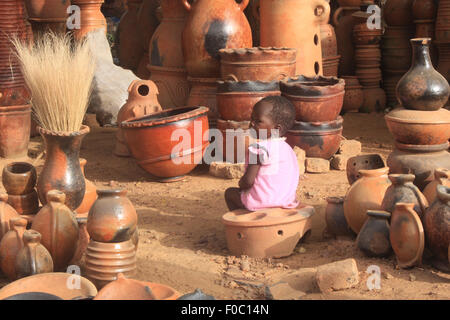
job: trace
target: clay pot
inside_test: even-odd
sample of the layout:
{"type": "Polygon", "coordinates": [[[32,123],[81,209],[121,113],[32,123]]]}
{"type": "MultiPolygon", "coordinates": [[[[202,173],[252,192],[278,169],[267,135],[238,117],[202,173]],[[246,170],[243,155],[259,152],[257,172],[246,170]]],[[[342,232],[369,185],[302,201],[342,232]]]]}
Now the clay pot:
{"type": "Polygon", "coordinates": [[[7,203],[8,199],[8,195],[4,193],[0,193],[0,241],[2,238],[10,229],[11,223],[10,225],[10,220],[21,217],[19,215],[14,208],[7,203]]]}
{"type": "Polygon", "coordinates": [[[398,102],[396,94],[396,88],[397,84],[401,78],[407,71],[408,70],[402,71],[403,70],[397,71],[384,69],[383,72],[383,88],[386,94],[387,104],[387,105],[392,106],[397,106],[398,102]]]}
{"type": "Polygon", "coordinates": [[[355,74],[358,78],[361,84],[364,88],[377,88],[381,87],[382,76],[382,72],[380,68],[376,67],[372,67],[374,68],[357,68],[355,72],[355,74]]]}
{"type": "Polygon", "coordinates": [[[383,9],[385,22],[390,26],[402,26],[409,25],[413,23],[412,9],[413,0],[387,0],[387,1],[383,9]]]}
{"type": "Polygon", "coordinates": [[[373,257],[388,257],[392,252],[389,236],[389,220],[392,215],[388,212],[384,211],[368,210],[367,213],[368,217],[361,229],[356,240],[358,248],[368,256],[373,257]]]}
{"type": "Polygon", "coordinates": [[[209,108],[203,107],[187,107],[170,109],[147,116],[132,119],[121,123],[120,126],[123,130],[126,141],[134,158],[143,169],[162,180],[169,181],[175,178],[179,179],[194,169],[199,162],[201,162],[204,151],[209,144],[208,140],[196,139],[193,137],[201,137],[204,139],[204,134],[209,128],[206,114],[209,108]],[[185,129],[190,132],[190,142],[184,141],[182,150],[180,150],[179,141],[174,141],[171,138],[174,130],[185,129]],[[179,153],[183,150],[183,154],[179,153]]]}
{"type": "Polygon", "coordinates": [[[127,191],[125,190],[98,190],[97,192],[99,197],[90,209],[87,222],[87,230],[92,240],[104,243],[115,243],[130,240],[136,229],[137,221],[137,214],[135,209],[130,200],[126,197],[127,191]]]}
{"type": "Polygon", "coordinates": [[[383,62],[382,60],[383,69],[402,71],[406,72],[410,68],[412,55],[411,54],[411,45],[409,39],[413,38],[414,34],[414,30],[409,26],[397,26],[399,27],[387,26],[382,39],[382,44],[381,46],[383,54],[383,62]]]}
{"type": "Polygon", "coordinates": [[[24,2],[26,7],[27,13],[29,18],[50,19],[56,19],[54,18],[64,19],[68,16],[67,9],[71,4],[70,0],[49,1],[47,0],[25,0],[24,2]]]}
{"type": "Polygon", "coordinates": [[[339,62],[341,57],[339,55],[328,58],[324,58],[322,59],[323,63],[323,75],[326,77],[337,77],[338,73],[339,62]]]}
{"type": "Polygon", "coordinates": [[[187,101],[185,106],[192,107],[204,106],[209,109],[208,116],[209,122],[212,128],[214,126],[216,121],[219,116],[217,105],[217,87],[219,79],[213,78],[194,78],[188,77],[188,82],[189,80],[191,86],[191,90],[187,101]]]}
{"type": "Polygon", "coordinates": [[[354,74],[355,70],[354,59],[354,48],[352,36],[353,32],[353,26],[356,24],[355,19],[352,15],[359,10],[359,4],[356,6],[342,6],[336,10],[333,16],[333,24],[334,24],[337,42],[338,53],[341,57],[339,67],[339,75],[350,75],[354,74]]]}
{"type": "Polygon", "coordinates": [[[0,157],[8,158],[10,159],[23,157],[27,155],[30,136],[31,116],[31,104],[19,106],[2,106],[0,109],[0,126],[1,130],[0,139],[0,157]]]}
{"type": "Polygon", "coordinates": [[[107,284],[117,279],[119,273],[123,273],[127,277],[133,277],[136,271],[136,253],[135,248],[131,240],[118,243],[102,243],[91,240],[86,250],[85,271],[85,276],[95,284],[98,289],[102,288],[107,284]]]}
{"type": "Polygon", "coordinates": [[[380,29],[369,29],[367,26],[367,22],[363,22],[365,23],[360,23],[355,25],[353,28],[353,41],[355,45],[377,45],[381,42],[382,34],[382,30],[380,29]]]}
{"type": "Polygon", "coordinates": [[[377,85],[372,87],[363,87],[364,102],[363,106],[360,110],[360,112],[367,112],[365,113],[374,112],[381,112],[385,110],[386,104],[386,95],[383,89],[377,85]]]}
{"type": "Polygon", "coordinates": [[[381,205],[386,191],[391,184],[388,175],[389,167],[384,167],[384,168],[368,170],[360,170],[361,178],[352,184],[345,197],[344,206],[344,213],[347,221],[350,227],[355,233],[359,233],[360,230],[367,218],[366,210],[381,210],[381,205]]]}
{"type": "Polygon", "coordinates": [[[47,199],[48,203],[37,213],[33,220],[31,228],[42,235],[41,243],[50,253],[52,257],[55,271],[64,270],[75,253],[79,234],[78,225],[74,214],[65,204],[65,194],[57,190],[50,190],[47,195],[47,199]]]}
{"type": "Polygon", "coordinates": [[[272,46],[297,48],[296,75],[300,75],[313,76],[322,74],[322,53],[320,39],[320,24],[328,22],[330,11],[330,5],[324,0],[316,0],[312,1],[306,0],[261,0],[259,9],[260,15],[260,38],[261,46],[272,46]]]}
{"type": "Polygon", "coordinates": [[[360,155],[352,157],[347,160],[347,164],[346,169],[348,182],[351,185],[357,180],[361,178],[360,170],[371,170],[375,169],[384,168],[385,164],[382,157],[378,154],[368,154],[366,155],[360,155]]]}
{"type": "Polygon", "coordinates": [[[105,0],[71,0],[72,5],[76,5],[80,7],[80,29],[74,29],[73,32],[75,39],[81,39],[85,37],[88,33],[94,30],[100,29],[104,29],[106,34],[107,26],[106,20],[101,11],[101,7],[105,0]]]}
{"type": "Polygon", "coordinates": [[[444,267],[438,268],[449,272],[448,255],[448,248],[450,244],[450,187],[439,185],[437,187],[437,199],[430,206],[426,212],[423,220],[427,247],[433,252],[436,262],[435,264],[437,268],[440,263],[444,267]]]}
{"type": "Polygon", "coordinates": [[[0,300],[17,294],[33,292],[38,292],[52,294],[65,300],[93,297],[97,295],[97,290],[91,282],[82,276],[77,276],[74,280],[74,275],[70,273],[56,272],[48,273],[38,274],[20,279],[9,284],[0,289],[0,300]]]}
{"type": "Polygon", "coordinates": [[[160,284],[140,281],[132,279],[128,279],[121,273],[119,273],[116,280],[108,284],[100,290],[94,300],[175,300],[179,297],[179,293],[167,286],[160,284]]]}
{"type": "Polygon", "coordinates": [[[334,57],[338,55],[336,35],[333,26],[325,22],[321,24],[320,25],[320,39],[321,43],[322,57],[323,59],[331,57],[334,57]]]}
{"type": "Polygon", "coordinates": [[[422,218],[429,204],[426,198],[421,192],[413,183],[415,176],[412,174],[391,174],[388,176],[392,183],[392,185],[387,189],[381,205],[382,210],[392,213],[394,211],[396,203],[402,202],[414,204],[414,209],[420,218],[422,218]]]}
{"type": "Polygon", "coordinates": [[[222,157],[223,161],[231,163],[245,163],[245,155],[251,140],[250,129],[250,121],[243,121],[239,122],[231,120],[226,120],[218,119],[217,124],[217,129],[221,131],[223,142],[222,147],[223,145],[222,157]]]}
{"type": "Polygon", "coordinates": [[[222,222],[225,226],[225,230],[228,248],[232,255],[238,256],[245,255],[254,258],[277,258],[291,255],[297,243],[311,228],[311,218],[314,213],[314,208],[310,206],[301,206],[295,209],[284,209],[276,208],[261,210],[253,212],[246,210],[236,210],[225,214],[222,218],[222,222]]]}
{"type": "Polygon", "coordinates": [[[218,83],[217,94],[217,105],[220,116],[220,118],[224,120],[243,121],[250,121],[253,108],[255,104],[265,97],[270,96],[277,96],[281,95],[278,81],[267,82],[253,81],[221,81],[218,83]]]}
{"type": "Polygon", "coordinates": [[[444,143],[450,139],[450,111],[444,109],[440,109],[435,111],[431,111],[409,110],[401,108],[398,108],[385,115],[385,119],[389,130],[394,137],[396,141],[407,144],[428,145],[438,145],[444,143]]]}
{"type": "Polygon", "coordinates": [[[450,187],[450,171],[449,169],[441,168],[436,168],[434,171],[434,180],[429,183],[428,184],[425,188],[423,192],[424,195],[427,199],[429,204],[431,205],[435,201],[437,194],[437,187],[438,185],[442,185],[446,187],[450,187]]]}
{"type": "Polygon", "coordinates": [[[183,4],[189,13],[182,35],[182,42],[183,54],[186,67],[189,76],[197,78],[218,78],[220,75],[220,61],[219,50],[226,48],[245,48],[252,47],[252,35],[249,23],[243,12],[248,4],[249,0],[244,0],[238,3],[234,0],[197,0],[191,4],[186,0],[180,0],[183,4]]]}
{"type": "Polygon", "coordinates": [[[40,243],[41,239],[41,235],[39,232],[32,230],[26,230],[23,235],[24,246],[17,254],[15,261],[15,266],[16,274],[18,279],[36,274],[53,272],[53,261],[51,256],[47,249],[40,243]]]}
{"type": "Polygon", "coordinates": [[[37,189],[40,201],[44,206],[47,202],[47,194],[50,190],[55,189],[61,191],[65,194],[66,205],[72,210],[77,209],[82,202],[85,192],[85,180],[80,166],[79,153],[82,141],[85,136],[90,130],[88,126],[83,125],[78,132],[56,132],[47,130],[39,127],[39,131],[45,143],[46,151],[46,157],[44,165],[37,182],[37,189]]]}
{"type": "Polygon", "coordinates": [[[363,105],[364,101],[364,96],[362,88],[364,88],[360,84],[356,76],[342,76],[345,82],[345,91],[343,103],[342,111],[347,112],[358,112],[363,105]]]}
{"type": "Polygon", "coordinates": [[[84,255],[90,240],[90,237],[88,232],[87,231],[87,215],[85,218],[84,214],[82,215],[78,215],[76,219],[77,220],[79,233],[77,247],[76,245],[76,250],[69,264],[72,265],[80,265],[82,259],[84,255]]]}
{"type": "MultiPolygon", "coordinates": [[[[162,109],[157,99],[159,92],[155,82],[148,80],[134,80],[130,85],[128,89],[128,100],[120,109],[117,116],[117,124],[133,118],[145,116],[162,110],[162,109]]],[[[114,153],[115,155],[120,156],[129,157],[130,153],[121,129],[119,128],[116,135],[116,143],[114,153]]]]}
{"type": "Polygon", "coordinates": [[[280,82],[280,88],[282,95],[292,102],[296,109],[296,120],[307,122],[332,121],[336,119],[342,108],[344,96],[345,80],[334,77],[312,77],[298,76],[300,77],[286,79],[280,82]]]}
{"type": "Polygon", "coordinates": [[[378,45],[376,44],[374,45],[355,45],[355,60],[357,71],[362,68],[366,72],[376,72],[373,70],[366,70],[364,69],[368,69],[380,68],[381,56],[381,51],[378,45]]]}
{"type": "Polygon", "coordinates": [[[435,39],[440,42],[444,42],[449,43],[450,41],[450,27],[448,23],[448,19],[450,18],[450,1],[446,0],[440,0],[439,3],[436,20],[435,27],[436,30],[435,39]]]}
{"type": "Polygon", "coordinates": [[[292,48],[260,47],[253,47],[255,48],[219,49],[221,68],[221,77],[226,80],[236,79],[239,81],[261,81],[268,82],[277,80],[281,80],[287,77],[295,76],[297,50],[292,48]]]}
{"type": "MultiPolygon", "coordinates": [[[[78,214],[86,214],[90,211],[89,210],[97,198],[97,189],[95,185],[89,180],[85,178],[85,185],[86,185],[85,192],[82,203],[80,205],[75,211],[78,214]]],[[[80,164],[83,175],[85,177],[85,167],[87,163],[87,159],[80,158],[80,164]]]]}
{"type": "MultiPolygon", "coordinates": [[[[450,43],[437,43],[437,45],[439,53],[439,61],[437,69],[438,72],[444,76],[449,82],[450,78],[450,43]]],[[[446,108],[449,109],[448,102],[446,108]]]]}
{"type": "Polygon", "coordinates": [[[329,159],[338,151],[342,138],[343,122],[343,117],[338,116],[336,120],[325,122],[304,122],[296,121],[293,128],[286,133],[286,142],[292,147],[297,146],[306,151],[306,157],[329,159]]]}
{"type": "Polygon", "coordinates": [[[345,218],[343,205],[344,201],[344,197],[330,197],[326,199],[327,205],[325,210],[325,214],[326,228],[327,233],[337,236],[353,236],[354,234],[348,225],[345,218]]]}
{"type": "Polygon", "coordinates": [[[450,87],[446,79],[433,68],[429,53],[429,48],[430,38],[419,38],[410,40],[413,47],[413,63],[410,69],[402,78],[397,85],[397,96],[400,103],[407,109],[411,109],[429,111],[437,110],[444,107],[450,95],[450,87]]]}
{"type": "Polygon", "coordinates": [[[391,217],[390,237],[390,241],[397,258],[398,267],[407,268],[421,264],[424,247],[424,230],[420,218],[414,210],[414,204],[410,203],[397,203],[391,217]]]}
{"type": "Polygon", "coordinates": [[[412,6],[412,13],[413,17],[415,20],[428,19],[434,19],[436,16],[437,11],[437,7],[434,1],[435,0],[414,0],[412,6]]]}
{"type": "Polygon", "coordinates": [[[27,224],[27,220],[23,218],[18,217],[10,220],[10,229],[2,238],[0,244],[0,267],[2,271],[10,280],[14,280],[17,278],[16,273],[16,267],[15,263],[17,254],[23,246],[23,235],[26,229],[27,224]]]}

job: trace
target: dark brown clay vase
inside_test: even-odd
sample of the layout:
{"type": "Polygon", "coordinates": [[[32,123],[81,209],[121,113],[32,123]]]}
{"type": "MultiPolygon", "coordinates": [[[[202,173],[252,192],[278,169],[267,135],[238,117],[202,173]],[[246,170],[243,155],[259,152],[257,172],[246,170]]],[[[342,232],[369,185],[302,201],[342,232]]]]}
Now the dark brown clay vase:
{"type": "Polygon", "coordinates": [[[41,234],[34,230],[26,230],[23,235],[24,246],[17,254],[15,262],[15,266],[16,274],[18,279],[36,274],[53,272],[53,260],[48,250],[40,243],[41,239],[41,234]]]}
{"type": "MultiPolygon", "coordinates": [[[[84,195],[82,203],[80,205],[75,211],[77,214],[86,215],[89,211],[90,208],[97,198],[97,189],[95,185],[89,180],[85,178],[85,184],[86,186],[84,195]]],[[[84,178],[85,176],[85,167],[87,163],[87,159],[80,158],[80,164],[82,171],[84,178]]]]}
{"type": "Polygon", "coordinates": [[[336,236],[354,236],[353,232],[348,225],[344,213],[343,202],[344,204],[344,197],[330,197],[326,199],[327,201],[327,205],[325,211],[326,229],[327,233],[336,236]]]}
{"type": "Polygon", "coordinates": [[[127,191],[125,190],[98,190],[97,192],[99,197],[94,203],[89,212],[87,223],[87,230],[91,239],[98,242],[107,243],[115,243],[130,240],[136,229],[137,223],[137,214],[135,209],[130,200],[126,197],[127,191]]]}
{"type": "Polygon", "coordinates": [[[41,243],[50,253],[52,257],[55,271],[61,271],[65,269],[75,252],[79,235],[78,224],[76,220],[75,215],[65,204],[65,194],[57,190],[50,190],[47,195],[47,203],[37,214],[33,220],[31,228],[42,235],[41,243]]]}
{"type": "Polygon", "coordinates": [[[368,218],[362,227],[358,235],[356,240],[358,248],[368,256],[373,257],[388,257],[392,252],[389,236],[389,221],[391,214],[385,211],[369,210],[367,212],[368,218]]]}
{"type": "Polygon", "coordinates": [[[446,79],[434,69],[429,53],[430,38],[417,38],[410,40],[413,48],[413,63],[410,69],[401,79],[397,85],[396,91],[398,99],[404,108],[409,109],[431,111],[440,109],[446,104],[450,95],[450,87],[446,79]]]}
{"type": "Polygon", "coordinates": [[[11,220],[11,230],[6,233],[2,238],[0,245],[0,267],[3,273],[11,280],[16,280],[16,269],[15,265],[16,257],[18,253],[23,246],[23,235],[26,229],[27,224],[27,220],[23,218],[16,218],[11,220]]]}
{"type": "Polygon", "coordinates": [[[10,225],[11,227],[10,221],[15,218],[19,218],[20,216],[19,215],[14,208],[7,203],[8,199],[8,195],[5,193],[0,193],[0,240],[10,229],[10,225]]]}
{"type": "MultiPolygon", "coordinates": [[[[0,157],[13,159],[23,157],[27,155],[30,136],[31,120],[31,104],[26,105],[4,106],[0,107],[0,126],[1,130],[0,139],[0,157]]],[[[0,97],[2,96],[0,92],[0,97]]]]}
{"type": "Polygon", "coordinates": [[[85,191],[85,180],[80,165],[79,154],[82,141],[85,135],[90,131],[88,126],[83,125],[78,132],[65,133],[63,132],[53,132],[39,127],[39,131],[44,140],[46,148],[46,157],[45,162],[37,183],[37,189],[40,201],[44,206],[47,202],[47,193],[51,190],[55,189],[61,191],[65,194],[65,204],[72,210],[77,209],[82,202],[85,191]]]}
{"type": "Polygon", "coordinates": [[[427,198],[429,205],[433,204],[436,198],[437,194],[437,187],[438,185],[442,185],[446,187],[450,187],[450,171],[449,169],[441,168],[436,168],[434,171],[434,180],[429,183],[425,188],[423,191],[424,196],[427,198]]]}

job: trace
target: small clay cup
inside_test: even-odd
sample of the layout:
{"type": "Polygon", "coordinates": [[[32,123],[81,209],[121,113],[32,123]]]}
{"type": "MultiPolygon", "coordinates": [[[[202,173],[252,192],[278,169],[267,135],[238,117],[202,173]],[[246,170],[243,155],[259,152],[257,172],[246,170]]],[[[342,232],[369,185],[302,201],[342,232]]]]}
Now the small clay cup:
{"type": "Polygon", "coordinates": [[[9,195],[23,195],[31,193],[34,189],[37,179],[37,175],[36,170],[34,166],[28,163],[24,162],[12,162],[4,167],[2,175],[2,182],[6,190],[9,195]]]}

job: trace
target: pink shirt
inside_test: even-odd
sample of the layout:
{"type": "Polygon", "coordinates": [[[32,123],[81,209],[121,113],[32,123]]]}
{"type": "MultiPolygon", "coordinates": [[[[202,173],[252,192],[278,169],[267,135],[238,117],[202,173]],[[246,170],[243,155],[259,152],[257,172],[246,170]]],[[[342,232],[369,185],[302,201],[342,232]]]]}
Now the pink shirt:
{"type": "Polygon", "coordinates": [[[253,186],[249,189],[241,192],[241,201],[247,209],[253,211],[265,208],[281,207],[282,208],[295,208],[300,204],[296,199],[296,192],[299,181],[299,169],[296,155],[290,146],[285,142],[285,138],[262,140],[249,146],[248,151],[248,155],[246,158],[246,167],[249,163],[256,163],[257,155],[260,155],[261,166],[253,186]]]}

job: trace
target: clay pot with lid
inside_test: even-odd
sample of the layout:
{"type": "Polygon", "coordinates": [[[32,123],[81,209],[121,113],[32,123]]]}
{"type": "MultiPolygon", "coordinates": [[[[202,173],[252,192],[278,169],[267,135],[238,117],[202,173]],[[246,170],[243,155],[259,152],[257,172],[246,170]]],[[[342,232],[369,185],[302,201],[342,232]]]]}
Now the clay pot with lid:
{"type": "Polygon", "coordinates": [[[251,141],[250,126],[250,121],[240,121],[226,120],[218,119],[217,124],[217,129],[221,132],[223,141],[222,160],[231,163],[245,163],[245,155],[249,145],[251,141]]]}
{"type": "Polygon", "coordinates": [[[10,230],[11,226],[10,220],[21,217],[19,215],[14,208],[7,203],[8,199],[8,195],[5,193],[0,193],[0,239],[10,230]]]}
{"type": "Polygon", "coordinates": [[[390,26],[403,26],[412,24],[413,22],[412,10],[413,0],[387,0],[387,1],[384,7],[384,19],[386,23],[390,26]]]}
{"type": "MultiPolygon", "coordinates": [[[[86,184],[85,192],[82,203],[80,205],[75,211],[79,217],[79,215],[87,215],[88,212],[92,205],[95,201],[97,198],[97,189],[95,185],[89,180],[85,178],[85,186],[86,184]]],[[[84,178],[85,176],[85,167],[87,163],[87,159],[80,158],[80,164],[82,171],[84,178]]]]}
{"type": "Polygon", "coordinates": [[[356,76],[342,76],[345,82],[345,91],[342,110],[344,112],[358,112],[363,105],[364,101],[364,94],[362,88],[363,88],[360,84],[356,76]]]}
{"type": "Polygon", "coordinates": [[[15,263],[17,254],[23,246],[23,235],[26,229],[27,224],[27,220],[23,218],[18,217],[10,220],[10,230],[1,238],[0,247],[0,267],[2,271],[10,280],[14,280],[17,278],[16,273],[16,267],[15,263]]]}
{"type": "Polygon", "coordinates": [[[325,77],[321,76],[313,77],[298,76],[298,77],[286,79],[280,82],[280,88],[282,95],[291,101],[295,107],[296,111],[296,120],[306,122],[332,121],[336,119],[342,108],[344,96],[345,80],[334,77],[325,77]]]}
{"type": "Polygon", "coordinates": [[[373,257],[387,257],[393,252],[390,244],[389,233],[390,226],[389,225],[390,213],[385,211],[367,210],[367,215],[368,217],[361,229],[356,240],[358,248],[368,256],[373,257]]]}
{"type": "Polygon", "coordinates": [[[85,37],[89,32],[99,29],[103,29],[106,33],[107,29],[107,25],[106,20],[101,11],[101,7],[105,0],[71,0],[72,5],[76,5],[80,7],[80,19],[81,23],[79,29],[75,29],[73,32],[75,39],[81,39],[85,37]]]}
{"type": "Polygon", "coordinates": [[[434,200],[436,199],[437,193],[437,187],[438,185],[442,185],[446,187],[450,187],[450,171],[449,169],[441,168],[436,168],[434,171],[434,180],[429,183],[425,188],[423,191],[424,196],[427,198],[429,205],[433,204],[434,200]]]}
{"type": "Polygon", "coordinates": [[[347,162],[346,171],[347,175],[347,179],[350,185],[352,185],[356,181],[361,178],[360,170],[368,170],[384,168],[385,164],[383,158],[378,154],[366,154],[364,155],[360,155],[349,158],[347,162]]]}
{"type": "MultiPolygon", "coordinates": [[[[0,157],[12,159],[23,157],[27,155],[30,136],[31,122],[31,107],[30,103],[25,105],[7,106],[2,106],[0,109],[0,157]]],[[[1,80],[0,85],[1,87],[1,80]]]]}
{"type": "Polygon", "coordinates": [[[336,236],[354,236],[353,232],[348,225],[344,214],[344,210],[343,205],[344,201],[344,197],[330,197],[326,198],[327,204],[325,211],[326,231],[329,234],[336,236]]]}

